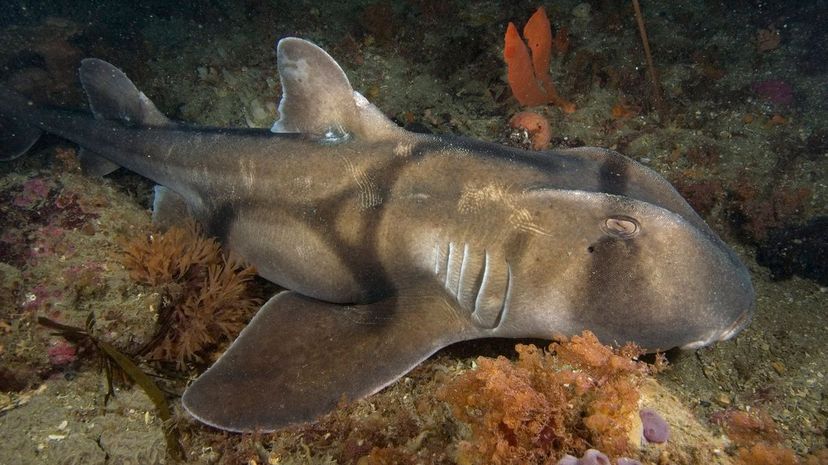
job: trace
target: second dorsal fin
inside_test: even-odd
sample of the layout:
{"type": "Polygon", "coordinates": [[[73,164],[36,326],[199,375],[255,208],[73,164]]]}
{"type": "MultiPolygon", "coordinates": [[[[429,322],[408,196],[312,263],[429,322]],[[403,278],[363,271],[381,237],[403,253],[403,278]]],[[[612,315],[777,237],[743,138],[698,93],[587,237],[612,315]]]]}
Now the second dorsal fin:
{"type": "MultiPolygon", "coordinates": [[[[96,118],[121,122],[126,125],[157,126],[166,126],[172,124],[168,118],[161,113],[150,99],[145,96],[120,69],[103,60],[91,58],[82,60],[80,71],[80,79],[87,96],[91,110],[96,118]]],[[[80,149],[79,157],[83,171],[89,175],[102,176],[110,173],[117,169],[118,165],[96,153],[86,149],[80,149]]]]}
{"type": "Polygon", "coordinates": [[[151,100],[144,95],[120,69],[103,60],[92,58],[83,60],[80,69],[80,78],[89,101],[90,106],[96,118],[121,121],[127,124],[150,126],[163,126],[171,124],[168,118],[159,111],[151,100]]]}

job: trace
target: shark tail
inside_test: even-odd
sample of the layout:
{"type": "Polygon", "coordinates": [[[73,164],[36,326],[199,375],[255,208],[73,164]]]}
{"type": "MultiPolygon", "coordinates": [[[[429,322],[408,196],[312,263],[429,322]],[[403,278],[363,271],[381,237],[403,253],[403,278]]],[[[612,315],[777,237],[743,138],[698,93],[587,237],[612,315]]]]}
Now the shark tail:
{"type": "MultiPolygon", "coordinates": [[[[96,119],[113,120],[127,125],[156,126],[168,126],[172,124],[169,119],[160,112],[150,99],[146,97],[120,69],[103,60],[91,58],[82,60],[79,72],[81,82],[86,93],[90,107],[96,119]]],[[[79,153],[80,164],[86,174],[102,176],[116,170],[119,166],[111,161],[91,151],[82,148],[79,153]]]]}
{"type": "MultiPolygon", "coordinates": [[[[119,69],[107,62],[99,59],[83,59],[80,69],[80,78],[88,99],[90,107],[96,119],[112,120],[128,126],[168,126],[172,124],[142,92],[138,90],[129,78],[119,69]]],[[[37,118],[30,116],[38,110],[29,99],[11,89],[0,85],[0,161],[7,161],[15,159],[23,155],[33,146],[44,131],[37,123],[37,118]]],[[[119,168],[117,164],[89,150],[81,148],[79,155],[81,165],[86,173],[96,175],[105,175],[119,168]]]]}
{"type": "Polygon", "coordinates": [[[0,86],[0,161],[10,161],[23,155],[36,143],[43,131],[31,123],[25,116],[30,110],[32,103],[22,95],[4,86],[0,86]]]}

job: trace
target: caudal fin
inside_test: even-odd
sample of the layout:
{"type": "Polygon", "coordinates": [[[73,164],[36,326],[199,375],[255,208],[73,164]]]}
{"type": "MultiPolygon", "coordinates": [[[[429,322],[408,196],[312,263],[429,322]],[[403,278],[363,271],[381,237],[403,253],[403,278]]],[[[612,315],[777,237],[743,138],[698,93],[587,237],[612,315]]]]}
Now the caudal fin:
{"type": "Polygon", "coordinates": [[[30,124],[25,116],[25,112],[29,111],[31,104],[25,97],[10,89],[0,86],[0,161],[7,161],[15,159],[26,153],[35,143],[42,133],[40,129],[30,124]]]}
{"type": "MultiPolygon", "coordinates": [[[[116,120],[126,125],[155,126],[167,126],[173,123],[157,109],[153,102],[142,93],[122,71],[113,65],[100,59],[91,58],[82,60],[79,73],[82,85],[87,95],[92,112],[97,119],[116,120]]],[[[85,173],[95,175],[105,175],[117,169],[118,165],[91,151],[82,148],[79,154],[81,165],[85,173]]]]}

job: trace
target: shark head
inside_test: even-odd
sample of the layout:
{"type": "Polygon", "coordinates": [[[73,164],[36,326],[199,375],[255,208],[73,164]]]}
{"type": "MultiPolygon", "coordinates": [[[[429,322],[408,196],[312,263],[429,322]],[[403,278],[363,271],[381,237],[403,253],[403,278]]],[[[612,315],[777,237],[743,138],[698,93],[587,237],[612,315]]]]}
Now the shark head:
{"type": "Polygon", "coordinates": [[[558,333],[573,334],[590,329],[605,343],[622,344],[630,340],[649,350],[664,350],[674,347],[692,349],[732,337],[750,322],[754,304],[754,293],[747,270],[731,250],[706,227],[699,227],[695,216],[689,219],[662,206],[622,195],[574,190],[539,189],[523,195],[523,209],[533,216],[525,222],[536,226],[515,238],[521,244],[510,248],[523,251],[511,265],[512,279],[504,330],[541,335],[558,333]]]}

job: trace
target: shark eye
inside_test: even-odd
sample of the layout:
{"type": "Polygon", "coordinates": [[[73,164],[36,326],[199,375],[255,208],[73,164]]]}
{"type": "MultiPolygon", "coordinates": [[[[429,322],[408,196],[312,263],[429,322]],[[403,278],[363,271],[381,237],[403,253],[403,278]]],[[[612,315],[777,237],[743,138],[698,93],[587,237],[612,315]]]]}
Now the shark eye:
{"type": "Polygon", "coordinates": [[[330,128],[323,133],[319,141],[323,145],[336,145],[341,143],[346,142],[350,139],[351,135],[347,132],[340,128],[330,128]]]}
{"type": "Polygon", "coordinates": [[[606,233],[617,238],[625,240],[636,236],[640,230],[640,225],[634,218],[619,215],[607,218],[602,225],[602,230],[606,233]]]}

